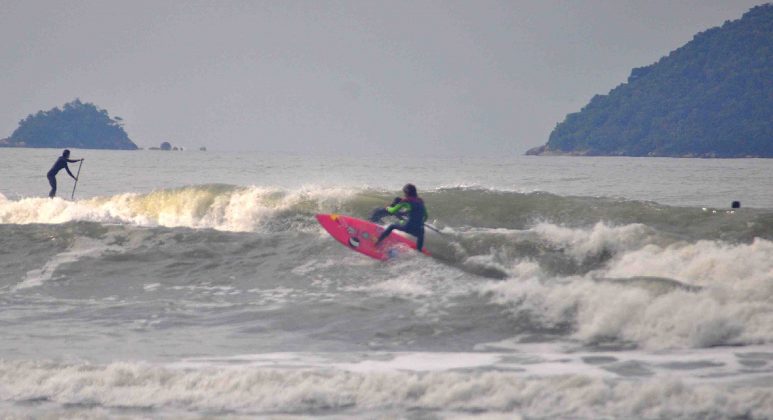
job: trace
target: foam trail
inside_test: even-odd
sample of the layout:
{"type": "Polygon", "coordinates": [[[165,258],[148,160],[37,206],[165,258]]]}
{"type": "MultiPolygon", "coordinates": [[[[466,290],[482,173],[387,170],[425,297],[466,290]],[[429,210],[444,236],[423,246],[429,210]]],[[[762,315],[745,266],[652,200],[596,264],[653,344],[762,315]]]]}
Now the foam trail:
{"type": "Polygon", "coordinates": [[[57,268],[64,264],[73,263],[84,257],[98,257],[107,252],[120,252],[121,248],[116,246],[107,246],[103,242],[83,237],[78,237],[68,251],[57,254],[42,267],[38,269],[34,269],[27,272],[23,281],[12,288],[13,291],[39,286],[48,281],[51,280],[57,268]]]}

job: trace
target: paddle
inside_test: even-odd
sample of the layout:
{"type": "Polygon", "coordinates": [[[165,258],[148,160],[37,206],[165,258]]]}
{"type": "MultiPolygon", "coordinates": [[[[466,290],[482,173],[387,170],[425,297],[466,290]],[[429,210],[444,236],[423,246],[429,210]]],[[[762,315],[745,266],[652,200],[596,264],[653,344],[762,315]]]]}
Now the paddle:
{"type": "Polygon", "coordinates": [[[446,235],[444,233],[431,225],[424,223],[424,226],[437,233],[442,235],[446,235]]]}
{"type": "MultiPolygon", "coordinates": [[[[444,235],[446,235],[445,234],[436,228],[431,225],[427,223],[424,223],[424,226],[429,229],[439,234],[444,235]]],[[[405,216],[401,215],[392,215],[394,216],[400,220],[404,221],[405,220],[405,216]]]]}
{"type": "Polygon", "coordinates": [[[77,173],[75,179],[75,181],[73,189],[71,196],[71,200],[75,199],[74,198],[75,189],[76,189],[79,176],[83,161],[83,159],[81,159],[77,173]]]}

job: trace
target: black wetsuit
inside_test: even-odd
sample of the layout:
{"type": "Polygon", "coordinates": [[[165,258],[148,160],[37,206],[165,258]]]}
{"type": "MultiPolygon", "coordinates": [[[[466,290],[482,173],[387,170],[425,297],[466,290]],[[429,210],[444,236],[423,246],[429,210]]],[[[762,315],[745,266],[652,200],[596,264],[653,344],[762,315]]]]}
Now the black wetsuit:
{"type": "Polygon", "coordinates": [[[49,182],[52,188],[48,196],[52,198],[56,195],[57,187],[56,175],[61,169],[65,169],[74,179],[75,177],[70,171],[67,165],[68,162],[73,163],[79,161],[65,158],[64,156],[60,156],[50,170],[48,171],[47,176],[49,182]]]}

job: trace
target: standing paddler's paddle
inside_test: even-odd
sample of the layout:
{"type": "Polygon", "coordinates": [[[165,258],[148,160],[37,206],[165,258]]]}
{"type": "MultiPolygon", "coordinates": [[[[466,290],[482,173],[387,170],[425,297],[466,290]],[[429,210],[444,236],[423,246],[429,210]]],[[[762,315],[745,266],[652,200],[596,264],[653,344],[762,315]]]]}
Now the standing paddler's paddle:
{"type": "Polygon", "coordinates": [[[83,161],[83,159],[81,159],[78,170],[76,176],[75,182],[72,193],[71,198],[72,201],[74,198],[75,189],[76,189],[79,176],[83,161]]]}

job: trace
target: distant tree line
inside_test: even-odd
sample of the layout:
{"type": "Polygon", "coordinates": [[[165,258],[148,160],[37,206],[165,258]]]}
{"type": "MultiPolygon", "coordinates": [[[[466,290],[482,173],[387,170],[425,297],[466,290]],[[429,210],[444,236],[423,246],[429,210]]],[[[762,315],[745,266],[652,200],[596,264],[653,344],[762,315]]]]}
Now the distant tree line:
{"type": "Polygon", "coordinates": [[[721,26],[698,34],[688,43],[652,65],[633,69],[627,82],[615,88],[606,95],[597,95],[579,112],[571,114],[553,130],[546,145],[532,150],[527,154],[552,154],[650,156],[739,157],[773,157],[773,5],[766,4],[752,8],[737,21],[727,21],[721,26]]]}
{"type": "Polygon", "coordinates": [[[123,122],[120,117],[111,118],[106,110],[101,109],[90,103],[84,103],[77,99],[66,104],[60,109],[56,107],[48,111],[40,111],[23,119],[9,138],[0,141],[0,146],[13,147],[79,148],[88,149],[111,149],[134,150],[138,148],[129,138],[122,126],[123,122]]]}

